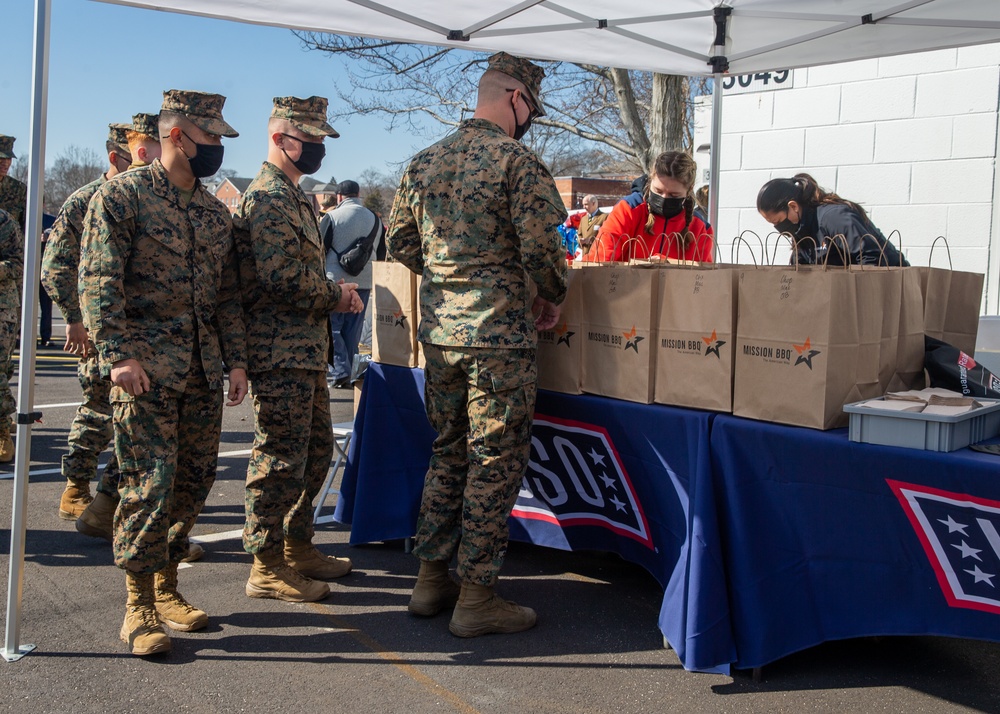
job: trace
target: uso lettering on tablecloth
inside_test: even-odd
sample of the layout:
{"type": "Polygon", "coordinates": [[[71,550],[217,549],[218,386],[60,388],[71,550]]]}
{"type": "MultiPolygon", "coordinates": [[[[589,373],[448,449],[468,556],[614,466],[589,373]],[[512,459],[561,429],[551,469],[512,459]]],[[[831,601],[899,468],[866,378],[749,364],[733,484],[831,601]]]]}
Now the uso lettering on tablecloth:
{"type": "Polygon", "coordinates": [[[1000,614],[1000,501],[996,501],[887,479],[889,485],[901,503],[926,553],[949,605],[1000,614]]]}
{"type": "Polygon", "coordinates": [[[597,526],[634,539],[653,549],[653,545],[644,513],[628,475],[607,431],[599,426],[536,414],[533,423],[530,461],[512,515],[517,518],[541,520],[560,526],[597,526]]]}

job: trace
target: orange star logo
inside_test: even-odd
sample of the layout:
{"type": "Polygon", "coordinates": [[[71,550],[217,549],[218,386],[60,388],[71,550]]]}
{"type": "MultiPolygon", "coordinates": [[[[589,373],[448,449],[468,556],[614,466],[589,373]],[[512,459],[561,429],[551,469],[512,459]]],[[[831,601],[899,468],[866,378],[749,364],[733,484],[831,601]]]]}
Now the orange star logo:
{"type": "Polygon", "coordinates": [[[645,338],[641,336],[637,336],[634,324],[631,331],[627,333],[622,333],[624,338],[626,339],[625,350],[631,348],[638,354],[638,344],[645,338]]]}
{"type": "Polygon", "coordinates": [[[802,345],[797,345],[793,343],[793,346],[799,355],[793,366],[800,364],[805,364],[811,371],[812,367],[812,358],[822,353],[819,351],[811,348],[810,338],[807,338],[802,345]]]}

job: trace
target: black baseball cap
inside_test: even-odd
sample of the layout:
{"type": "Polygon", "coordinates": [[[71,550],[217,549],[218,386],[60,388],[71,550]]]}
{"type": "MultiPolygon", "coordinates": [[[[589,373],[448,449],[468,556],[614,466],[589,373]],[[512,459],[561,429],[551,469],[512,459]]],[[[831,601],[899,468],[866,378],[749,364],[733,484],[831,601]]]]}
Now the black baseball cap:
{"type": "Polygon", "coordinates": [[[344,180],[339,183],[337,187],[337,193],[343,196],[351,197],[360,195],[360,186],[356,181],[350,180],[344,180]]]}

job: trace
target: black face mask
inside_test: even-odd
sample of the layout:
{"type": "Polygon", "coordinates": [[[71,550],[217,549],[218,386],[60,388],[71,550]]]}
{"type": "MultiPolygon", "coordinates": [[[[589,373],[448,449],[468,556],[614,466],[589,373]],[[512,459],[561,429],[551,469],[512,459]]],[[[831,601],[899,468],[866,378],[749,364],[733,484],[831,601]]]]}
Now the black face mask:
{"type": "Polygon", "coordinates": [[[218,172],[222,165],[224,158],[224,148],[222,145],[204,144],[199,144],[189,137],[185,132],[185,136],[196,146],[196,155],[188,158],[192,174],[197,178],[206,178],[213,175],[218,172]]]}
{"type": "Polygon", "coordinates": [[[651,213],[668,219],[680,214],[685,208],[685,203],[686,199],[681,197],[666,197],[651,192],[647,198],[647,204],[651,213]]]}
{"type": "Polygon", "coordinates": [[[787,233],[794,236],[799,228],[799,224],[793,222],[787,218],[773,225],[775,230],[782,234],[787,233]]]}
{"type": "MultiPolygon", "coordinates": [[[[301,145],[301,151],[299,159],[292,162],[296,169],[304,174],[313,174],[319,170],[325,157],[325,145],[322,143],[315,143],[305,142],[295,137],[288,137],[298,141],[301,145]]],[[[287,153],[282,147],[282,150],[287,157],[287,153]]],[[[288,134],[284,134],[287,138],[288,134]]]]}
{"type": "MultiPolygon", "coordinates": [[[[532,118],[530,114],[525,122],[521,124],[515,124],[515,128],[513,136],[513,140],[520,141],[530,127],[532,122],[532,118]]],[[[516,110],[515,113],[515,122],[517,121],[516,116],[516,110]]]]}
{"type": "Polygon", "coordinates": [[[305,174],[313,174],[319,170],[325,156],[325,145],[321,143],[316,144],[312,143],[304,143],[302,146],[302,151],[299,159],[293,163],[298,170],[305,174]]]}

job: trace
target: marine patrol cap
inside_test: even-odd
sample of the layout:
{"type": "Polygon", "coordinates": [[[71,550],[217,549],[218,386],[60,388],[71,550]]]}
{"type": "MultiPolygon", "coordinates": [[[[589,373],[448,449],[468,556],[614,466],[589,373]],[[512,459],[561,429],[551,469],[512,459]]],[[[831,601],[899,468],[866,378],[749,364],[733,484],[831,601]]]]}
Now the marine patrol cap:
{"type": "Polygon", "coordinates": [[[327,121],[327,113],[328,101],[325,97],[312,96],[306,99],[295,97],[274,97],[271,117],[286,119],[296,128],[310,136],[329,136],[333,138],[339,138],[339,134],[327,121]]]}
{"type": "Polygon", "coordinates": [[[132,129],[132,124],[116,123],[112,123],[108,125],[109,129],[108,134],[108,142],[114,145],[124,156],[130,153],[127,145],[126,132],[132,129]]]}
{"type": "Polygon", "coordinates": [[[169,90],[164,92],[164,97],[161,112],[167,111],[182,115],[202,130],[210,134],[228,137],[236,137],[240,135],[222,118],[222,109],[226,99],[223,95],[187,90],[169,90]]]}
{"type": "Polygon", "coordinates": [[[16,140],[15,137],[0,134],[0,158],[14,159],[17,158],[13,151],[13,145],[16,140]]]}
{"type": "Polygon", "coordinates": [[[131,130],[137,133],[159,139],[158,124],[159,114],[140,113],[133,115],[132,120],[131,130]]]}
{"type": "Polygon", "coordinates": [[[545,113],[540,100],[540,89],[542,80],[544,76],[544,70],[539,66],[525,59],[513,56],[505,52],[498,52],[488,58],[488,69],[497,71],[507,75],[520,82],[525,86],[538,116],[544,116],[545,113]]]}

